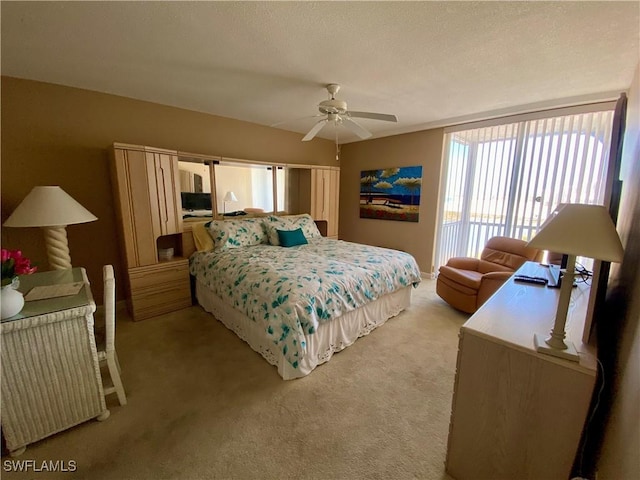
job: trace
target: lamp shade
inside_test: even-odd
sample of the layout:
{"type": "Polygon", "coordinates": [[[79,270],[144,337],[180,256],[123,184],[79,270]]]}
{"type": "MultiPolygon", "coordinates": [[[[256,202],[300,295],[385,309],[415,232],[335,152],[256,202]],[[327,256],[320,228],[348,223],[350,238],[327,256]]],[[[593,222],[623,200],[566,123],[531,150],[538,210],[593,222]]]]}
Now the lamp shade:
{"type": "Polygon", "coordinates": [[[58,186],[35,186],[18,206],[4,224],[8,227],[55,227],[90,222],[98,219],[58,186]]]}
{"type": "Polygon", "coordinates": [[[237,202],[238,200],[236,196],[233,191],[227,191],[225,195],[223,200],[226,202],[237,202]]]}
{"type": "Polygon", "coordinates": [[[543,250],[613,262],[622,262],[624,251],[614,224],[609,213],[605,207],[600,205],[574,204],[560,204],[543,224],[537,234],[527,245],[543,250]]]}

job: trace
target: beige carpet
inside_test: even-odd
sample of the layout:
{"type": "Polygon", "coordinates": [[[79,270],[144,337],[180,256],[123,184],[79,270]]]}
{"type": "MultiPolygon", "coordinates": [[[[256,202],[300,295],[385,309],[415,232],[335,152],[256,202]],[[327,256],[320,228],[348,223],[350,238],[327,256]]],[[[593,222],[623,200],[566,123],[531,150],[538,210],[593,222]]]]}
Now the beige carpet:
{"type": "Polygon", "coordinates": [[[225,327],[198,307],[135,323],[121,315],[117,327],[117,344],[129,405],[120,408],[114,395],[107,400],[112,416],[104,422],[91,421],[29,446],[19,460],[33,459],[38,466],[45,460],[76,461],[76,473],[8,473],[4,456],[2,478],[170,479],[252,478],[277,479],[447,479],[444,468],[459,329],[468,316],[453,310],[434,294],[435,280],[425,280],[413,293],[412,307],[334,357],[302,380],[282,381],[276,370],[225,327]]]}

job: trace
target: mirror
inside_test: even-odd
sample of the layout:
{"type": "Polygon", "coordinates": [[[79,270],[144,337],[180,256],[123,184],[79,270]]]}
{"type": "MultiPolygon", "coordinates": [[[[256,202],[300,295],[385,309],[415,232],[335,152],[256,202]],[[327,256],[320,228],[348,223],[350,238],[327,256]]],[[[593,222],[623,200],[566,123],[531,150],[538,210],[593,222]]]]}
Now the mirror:
{"type": "Polygon", "coordinates": [[[179,169],[181,192],[192,193],[211,193],[209,166],[205,164],[180,160],[178,162],[179,169]]]}
{"type": "MultiPolygon", "coordinates": [[[[291,212],[292,200],[298,193],[291,190],[291,171],[296,169],[240,161],[224,160],[204,160],[200,158],[192,158],[182,155],[178,160],[183,218],[210,217],[220,215],[228,217],[239,215],[276,212],[282,213],[291,212]],[[211,185],[212,177],[215,183],[211,185]],[[213,197],[215,204],[211,204],[213,197]]],[[[296,181],[293,186],[297,187],[296,181]]]]}
{"type": "Polygon", "coordinates": [[[215,175],[216,183],[215,187],[218,211],[226,215],[237,215],[241,212],[250,213],[270,213],[274,212],[283,213],[287,212],[290,202],[291,193],[288,187],[289,179],[288,168],[281,166],[275,166],[223,161],[215,165],[215,175]],[[275,200],[274,197],[274,181],[275,183],[275,200]]]}
{"type": "Polygon", "coordinates": [[[178,162],[183,218],[202,217],[212,217],[211,194],[211,186],[209,165],[197,160],[179,160],[178,162]]]}
{"type": "Polygon", "coordinates": [[[288,204],[290,195],[287,195],[288,187],[288,178],[287,169],[279,165],[276,169],[276,212],[280,213],[284,213],[288,210],[287,206],[288,204]]]}
{"type": "Polygon", "coordinates": [[[218,211],[226,215],[241,213],[274,212],[274,204],[273,189],[274,185],[273,174],[273,167],[264,165],[245,164],[225,162],[221,162],[214,166],[215,170],[216,203],[218,211]]]}
{"type": "Polygon", "coordinates": [[[292,168],[286,168],[285,175],[286,182],[282,184],[285,191],[285,198],[284,209],[287,213],[292,214],[309,213],[311,202],[311,170],[307,168],[292,168]]]}

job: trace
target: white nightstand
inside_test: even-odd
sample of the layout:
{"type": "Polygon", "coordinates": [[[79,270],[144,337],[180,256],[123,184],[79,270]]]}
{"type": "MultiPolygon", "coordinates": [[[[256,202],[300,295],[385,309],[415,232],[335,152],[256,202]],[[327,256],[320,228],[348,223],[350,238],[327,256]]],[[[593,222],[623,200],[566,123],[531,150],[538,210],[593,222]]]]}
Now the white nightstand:
{"type": "Polygon", "coordinates": [[[93,314],[96,308],[85,271],[82,267],[68,270],[59,270],[34,274],[20,277],[20,291],[27,293],[32,287],[84,281],[84,286],[77,295],[27,302],[21,313],[1,322],[1,352],[2,368],[1,397],[2,401],[1,422],[7,446],[13,456],[23,453],[25,448],[29,444],[93,418],[101,420],[108,418],[109,412],[106,408],[95,343],[93,314]]]}

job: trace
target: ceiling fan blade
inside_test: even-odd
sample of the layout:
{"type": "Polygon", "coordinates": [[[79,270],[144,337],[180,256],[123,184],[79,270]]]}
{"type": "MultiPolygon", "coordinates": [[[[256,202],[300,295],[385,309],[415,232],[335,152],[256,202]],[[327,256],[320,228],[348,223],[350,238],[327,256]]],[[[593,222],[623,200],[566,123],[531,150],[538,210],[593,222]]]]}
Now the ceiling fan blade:
{"type": "Polygon", "coordinates": [[[341,117],[345,120],[342,124],[348,129],[362,139],[368,138],[372,136],[372,133],[365,129],[348,116],[341,117]]]}
{"type": "Polygon", "coordinates": [[[315,115],[311,115],[282,121],[272,124],[269,125],[269,127],[276,127],[280,125],[281,125],[311,118],[321,117],[325,115],[321,114],[317,114],[315,115]]]}
{"type": "Polygon", "coordinates": [[[385,114],[369,112],[347,111],[347,115],[351,117],[372,119],[384,121],[396,122],[398,121],[396,115],[390,114],[385,114]]]}
{"type": "Polygon", "coordinates": [[[326,119],[321,120],[315,124],[307,134],[303,137],[302,141],[308,141],[312,140],[328,121],[328,119],[324,118],[326,119]]]}

